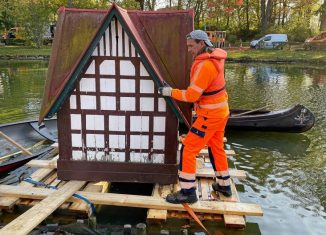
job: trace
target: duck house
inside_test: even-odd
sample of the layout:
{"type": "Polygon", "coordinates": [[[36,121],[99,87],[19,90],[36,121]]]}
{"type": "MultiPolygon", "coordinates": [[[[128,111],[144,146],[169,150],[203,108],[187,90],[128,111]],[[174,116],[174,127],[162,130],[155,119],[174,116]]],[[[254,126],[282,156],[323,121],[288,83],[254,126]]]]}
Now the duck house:
{"type": "Polygon", "coordinates": [[[157,88],[167,83],[174,87],[186,88],[189,83],[188,74],[191,63],[186,46],[186,34],[193,30],[193,11],[157,11],[153,12],[137,11],[127,11],[113,4],[109,10],[86,10],[66,8],[60,8],[45,87],[39,121],[57,114],[59,145],[58,178],[62,180],[78,180],[95,181],[102,180],[116,182],[142,182],[168,184],[177,182],[178,163],[177,158],[178,136],[178,126],[181,122],[187,125],[191,122],[191,110],[190,106],[176,102],[159,94],[157,88]]]}

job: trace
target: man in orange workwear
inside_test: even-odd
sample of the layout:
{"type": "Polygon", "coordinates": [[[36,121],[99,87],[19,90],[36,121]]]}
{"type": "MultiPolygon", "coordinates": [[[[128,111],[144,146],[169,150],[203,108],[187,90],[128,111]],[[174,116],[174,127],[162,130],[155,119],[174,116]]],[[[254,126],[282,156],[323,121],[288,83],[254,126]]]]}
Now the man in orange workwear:
{"type": "Polygon", "coordinates": [[[224,50],[217,48],[215,50],[206,33],[201,30],[195,30],[187,35],[187,43],[188,51],[193,55],[194,61],[191,68],[190,81],[190,86],[185,90],[173,89],[167,86],[159,87],[159,93],[165,96],[169,96],[179,101],[190,102],[194,103],[194,109],[197,115],[197,119],[193,124],[186,137],[181,148],[179,168],[179,182],[181,187],[180,191],[169,194],[166,199],[169,203],[193,203],[197,201],[196,190],[196,156],[204,146],[208,145],[209,157],[216,175],[216,182],[212,184],[214,190],[221,193],[226,196],[231,196],[230,178],[226,154],[225,155],[223,140],[225,127],[229,116],[228,96],[225,89],[224,70],[224,64],[227,54],[224,50]]]}

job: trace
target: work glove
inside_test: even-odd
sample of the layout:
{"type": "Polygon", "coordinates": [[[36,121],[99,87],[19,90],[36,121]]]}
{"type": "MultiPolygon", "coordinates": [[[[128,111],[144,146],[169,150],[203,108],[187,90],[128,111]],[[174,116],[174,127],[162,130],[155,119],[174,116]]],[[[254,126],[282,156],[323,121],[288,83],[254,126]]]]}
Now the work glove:
{"type": "Polygon", "coordinates": [[[163,86],[165,87],[159,87],[158,90],[159,94],[163,95],[164,96],[171,96],[172,90],[172,88],[168,86],[163,86]]]}

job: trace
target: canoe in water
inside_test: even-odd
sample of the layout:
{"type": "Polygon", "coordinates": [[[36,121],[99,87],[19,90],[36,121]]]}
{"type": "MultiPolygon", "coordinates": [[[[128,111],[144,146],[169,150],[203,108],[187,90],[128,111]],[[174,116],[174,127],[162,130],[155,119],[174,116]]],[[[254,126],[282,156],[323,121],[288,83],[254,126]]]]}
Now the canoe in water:
{"type": "Polygon", "coordinates": [[[0,132],[4,133],[0,137],[0,175],[14,169],[24,164],[30,160],[38,157],[43,154],[52,150],[51,144],[56,141],[57,131],[56,120],[45,120],[46,127],[42,125],[38,128],[37,121],[25,121],[6,124],[0,125],[0,132]],[[22,149],[21,149],[14,144],[9,141],[5,138],[9,138],[29,152],[30,154],[23,153],[22,149]]]}
{"type": "Polygon", "coordinates": [[[313,127],[315,120],[313,113],[307,108],[302,105],[298,104],[293,107],[286,109],[276,111],[262,110],[253,111],[247,110],[240,110],[232,109],[227,125],[227,130],[239,130],[262,131],[289,132],[299,133],[307,131],[313,127]]]}

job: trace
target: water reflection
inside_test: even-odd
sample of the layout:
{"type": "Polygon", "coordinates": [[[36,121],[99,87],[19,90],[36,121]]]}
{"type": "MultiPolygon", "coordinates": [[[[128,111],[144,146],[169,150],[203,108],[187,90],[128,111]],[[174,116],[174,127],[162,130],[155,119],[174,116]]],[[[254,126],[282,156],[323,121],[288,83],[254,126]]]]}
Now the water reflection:
{"type": "Polygon", "coordinates": [[[269,105],[270,109],[282,109],[300,103],[309,108],[314,114],[316,119],[315,126],[309,131],[302,134],[269,133],[249,132],[228,132],[227,137],[231,146],[238,154],[233,160],[236,167],[247,171],[249,177],[241,182],[245,188],[245,193],[240,195],[243,201],[250,201],[261,204],[265,214],[262,221],[256,218],[249,219],[249,221],[258,222],[263,234],[324,234],[326,227],[326,215],[325,211],[326,203],[325,171],[326,167],[326,134],[326,97],[325,80],[326,68],[292,65],[242,64],[229,64],[226,69],[227,85],[230,97],[231,108],[256,108],[269,105]]]}
{"type": "Polygon", "coordinates": [[[12,122],[18,120],[37,117],[40,108],[40,104],[47,68],[46,69],[47,63],[38,61],[37,62],[31,61],[18,62],[12,61],[0,61],[0,107],[1,111],[0,116],[0,123],[12,122]]]}
{"type": "MultiPolygon", "coordinates": [[[[241,201],[261,204],[265,213],[262,218],[248,217],[246,231],[237,231],[224,229],[222,224],[217,224],[215,231],[220,231],[225,234],[324,234],[326,229],[326,184],[326,134],[326,89],[325,82],[326,68],[294,65],[240,64],[233,64],[227,63],[226,70],[227,87],[230,98],[230,108],[247,109],[262,107],[268,104],[271,109],[283,109],[301,103],[313,112],[316,119],[315,126],[310,130],[302,134],[294,134],[247,132],[227,132],[229,146],[236,151],[237,155],[231,159],[236,168],[245,170],[248,174],[247,179],[236,182],[244,188],[244,192],[239,194],[241,201]]],[[[46,62],[0,62],[0,123],[37,117],[40,106],[47,66],[46,62]]],[[[121,216],[121,224],[126,216],[130,216],[130,211],[126,210],[126,215],[121,216]]],[[[108,223],[104,216],[103,223],[108,223]]],[[[179,227],[174,231],[179,231],[179,227]]]]}

